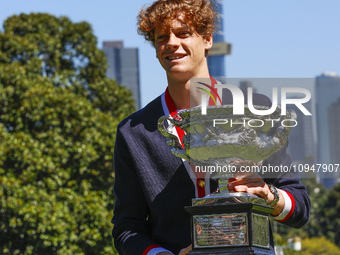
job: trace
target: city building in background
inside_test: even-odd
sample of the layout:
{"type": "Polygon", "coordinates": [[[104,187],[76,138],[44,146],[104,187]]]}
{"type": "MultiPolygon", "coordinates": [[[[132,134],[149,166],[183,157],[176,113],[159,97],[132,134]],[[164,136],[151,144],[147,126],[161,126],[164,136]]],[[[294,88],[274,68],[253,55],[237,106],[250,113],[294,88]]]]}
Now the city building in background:
{"type": "Polygon", "coordinates": [[[124,86],[132,91],[135,102],[135,106],[137,110],[141,108],[140,89],[139,61],[138,56],[138,48],[124,48],[123,41],[103,41],[103,50],[108,60],[109,67],[106,73],[107,77],[116,80],[120,84],[124,86]]]}
{"type": "MultiPolygon", "coordinates": [[[[318,156],[318,163],[325,164],[340,163],[339,154],[332,162],[332,155],[335,156],[340,147],[340,143],[336,143],[336,139],[338,139],[340,132],[340,126],[336,125],[334,121],[338,120],[340,114],[336,110],[339,104],[340,92],[340,76],[333,72],[325,72],[316,78],[316,101],[317,123],[318,156]]],[[[336,184],[339,179],[339,173],[333,176],[327,175],[328,178],[321,180],[326,187],[329,188],[336,184]]]]}
{"type": "MultiPolygon", "coordinates": [[[[317,163],[317,147],[315,135],[313,125],[313,116],[304,115],[296,105],[291,104],[287,105],[287,110],[293,110],[296,114],[298,126],[292,127],[289,136],[289,145],[287,149],[288,152],[291,157],[293,162],[298,164],[303,163],[312,164],[317,163]]],[[[312,112],[312,105],[311,101],[307,102],[302,105],[310,112],[312,112]]],[[[297,99],[302,97],[293,96],[288,99],[297,99]]]]}
{"type": "Polygon", "coordinates": [[[224,78],[226,75],[225,59],[225,55],[229,55],[231,52],[231,44],[225,42],[224,39],[223,16],[223,0],[212,0],[216,5],[220,20],[219,21],[219,28],[216,32],[213,37],[213,45],[209,52],[207,59],[209,71],[210,75],[216,79],[220,78],[224,78]]]}
{"type": "Polygon", "coordinates": [[[336,164],[340,163],[340,94],[338,100],[330,105],[328,109],[329,130],[330,142],[330,159],[332,164],[336,164]]]}
{"type": "Polygon", "coordinates": [[[254,90],[251,90],[254,92],[252,93],[257,93],[257,89],[253,87],[253,84],[251,80],[242,80],[244,81],[240,81],[239,86],[240,89],[244,91],[247,91],[249,86],[250,87],[254,90]]]}

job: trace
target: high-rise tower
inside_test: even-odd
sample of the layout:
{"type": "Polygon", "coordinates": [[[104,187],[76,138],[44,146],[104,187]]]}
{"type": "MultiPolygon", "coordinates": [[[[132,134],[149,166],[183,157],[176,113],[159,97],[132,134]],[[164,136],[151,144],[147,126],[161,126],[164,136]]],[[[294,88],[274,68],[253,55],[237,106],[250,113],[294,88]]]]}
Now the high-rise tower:
{"type": "MultiPolygon", "coordinates": [[[[296,113],[297,117],[297,122],[298,122],[297,126],[293,127],[290,132],[289,139],[289,145],[287,150],[293,161],[299,163],[316,163],[317,155],[317,150],[314,135],[312,116],[307,116],[303,114],[299,108],[295,105],[288,105],[287,108],[288,110],[292,110],[296,113]]],[[[304,104],[304,106],[308,111],[312,112],[312,105],[311,101],[304,104]]],[[[293,96],[288,99],[299,99],[299,96],[293,96]]]]}
{"type": "MultiPolygon", "coordinates": [[[[325,164],[340,163],[340,158],[337,158],[337,162],[332,162],[332,157],[340,145],[335,143],[336,136],[339,136],[340,130],[340,126],[335,126],[334,120],[339,119],[339,112],[336,111],[338,103],[340,96],[340,76],[338,76],[332,72],[326,72],[316,78],[316,100],[317,122],[317,126],[319,162],[317,163],[325,164]]],[[[337,176],[330,176],[330,174],[327,174],[328,179],[324,181],[325,186],[329,188],[336,183],[337,176]]]]}
{"type": "Polygon", "coordinates": [[[220,78],[218,77],[224,78],[226,75],[225,59],[225,55],[226,55],[230,54],[231,50],[231,45],[225,42],[224,43],[224,38],[223,15],[223,1],[221,0],[211,0],[215,3],[219,16],[219,28],[216,32],[213,37],[213,45],[212,49],[209,50],[209,54],[207,59],[209,71],[211,76],[215,78],[220,78]]]}
{"type": "Polygon", "coordinates": [[[119,84],[123,85],[132,91],[135,102],[135,106],[137,110],[141,108],[140,91],[139,68],[138,52],[138,48],[123,48],[123,41],[107,41],[103,43],[103,50],[108,60],[109,67],[106,74],[108,78],[116,79],[119,84]]]}
{"type": "Polygon", "coordinates": [[[339,94],[338,101],[332,103],[328,108],[329,131],[330,141],[330,159],[332,164],[339,164],[340,162],[340,96],[339,94]]]}

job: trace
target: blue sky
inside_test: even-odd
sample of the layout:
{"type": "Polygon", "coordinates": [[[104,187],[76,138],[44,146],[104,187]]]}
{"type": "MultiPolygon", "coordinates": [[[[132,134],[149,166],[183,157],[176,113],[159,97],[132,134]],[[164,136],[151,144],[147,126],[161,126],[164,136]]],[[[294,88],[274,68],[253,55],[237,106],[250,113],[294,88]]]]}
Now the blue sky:
{"type": "MultiPolygon", "coordinates": [[[[277,0],[223,0],[224,16],[225,40],[232,44],[232,54],[226,58],[227,77],[240,78],[313,78],[325,71],[334,71],[340,74],[340,35],[339,31],[340,23],[340,0],[277,0]]],[[[56,1],[36,0],[2,0],[0,10],[1,25],[7,17],[15,14],[37,12],[49,13],[58,16],[68,16],[73,22],[86,21],[91,24],[94,32],[98,39],[98,47],[102,48],[102,42],[106,40],[123,40],[125,47],[139,47],[142,101],[143,106],[163,92],[166,87],[166,77],[155,56],[154,49],[140,36],[136,32],[136,18],[139,8],[151,2],[147,0],[99,0],[95,1],[85,0],[60,0],[56,1]]],[[[263,92],[259,87],[259,92],[263,92]]]]}

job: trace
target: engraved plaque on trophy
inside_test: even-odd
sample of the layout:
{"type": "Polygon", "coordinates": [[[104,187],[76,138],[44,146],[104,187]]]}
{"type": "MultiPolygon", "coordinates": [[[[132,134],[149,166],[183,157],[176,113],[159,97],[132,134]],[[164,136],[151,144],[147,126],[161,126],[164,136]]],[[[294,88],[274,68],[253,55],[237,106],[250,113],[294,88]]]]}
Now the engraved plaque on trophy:
{"type": "MultiPolygon", "coordinates": [[[[167,138],[167,142],[172,148],[172,154],[185,159],[195,166],[206,167],[213,167],[227,170],[211,172],[209,177],[218,181],[218,191],[201,198],[192,199],[192,205],[184,208],[191,216],[192,246],[193,250],[187,254],[275,254],[270,250],[269,215],[274,208],[267,206],[265,199],[246,193],[230,193],[227,188],[228,180],[234,176],[235,172],[229,169],[239,169],[242,164],[260,165],[262,161],[281,149],[286,144],[288,135],[290,131],[289,125],[281,125],[282,121],[289,124],[289,121],[295,119],[294,113],[289,112],[285,115],[281,115],[279,107],[271,115],[255,115],[245,106],[243,116],[233,114],[233,107],[229,105],[221,106],[208,106],[206,115],[202,115],[201,108],[196,107],[181,111],[173,119],[170,115],[161,117],[158,122],[158,129],[167,138]],[[183,147],[173,131],[176,126],[185,131],[183,139],[183,147]],[[219,120],[227,120],[235,125],[228,125],[219,120]]],[[[263,106],[257,106],[257,109],[269,109],[263,106]]]]}
{"type": "Polygon", "coordinates": [[[193,231],[195,243],[194,244],[195,247],[200,247],[204,248],[209,247],[215,247],[233,245],[245,245],[249,244],[249,241],[247,231],[247,217],[245,213],[231,213],[229,214],[215,214],[197,215],[193,216],[193,225],[194,231],[193,231]]]}

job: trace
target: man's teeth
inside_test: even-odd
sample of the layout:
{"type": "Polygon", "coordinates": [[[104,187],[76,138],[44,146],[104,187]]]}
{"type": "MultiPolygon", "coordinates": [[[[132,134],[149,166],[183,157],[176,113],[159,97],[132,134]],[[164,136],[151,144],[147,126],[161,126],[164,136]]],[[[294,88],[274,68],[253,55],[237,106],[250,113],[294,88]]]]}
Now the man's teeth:
{"type": "Polygon", "coordinates": [[[169,56],[168,59],[170,60],[179,59],[183,57],[184,56],[169,56]]]}

